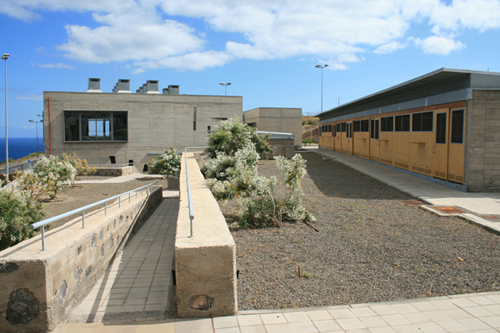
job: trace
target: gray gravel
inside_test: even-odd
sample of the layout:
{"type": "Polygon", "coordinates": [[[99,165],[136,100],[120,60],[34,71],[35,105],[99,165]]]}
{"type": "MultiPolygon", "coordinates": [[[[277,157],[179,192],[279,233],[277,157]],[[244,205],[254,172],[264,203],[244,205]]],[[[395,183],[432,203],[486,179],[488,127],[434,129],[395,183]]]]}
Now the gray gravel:
{"type": "MultiPolygon", "coordinates": [[[[401,202],[415,199],[397,190],[334,161],[326,160],[313,153],[304,153],[307,162],[308,174],[303,181],[304,204],[318,220],[314,224],[321,232],[315,231],[303,223],[285,223],[284,227],[255,230],[238,230],[232,232],[237,246],[237,267],[240,271],[238,283],[238,300],[240,309],[271,309],[336,305],[384,301],[495,290],[500,290],[500,237],[458,218],[440,217],[401,202]]],[[[259,167],[260,174],[268,176],[277,174],[274,161],[263,161],[259,167]]],[[[230,222],[233,218],[236,207],[236,202],[230,202],[221,208],[230,222]]]]}

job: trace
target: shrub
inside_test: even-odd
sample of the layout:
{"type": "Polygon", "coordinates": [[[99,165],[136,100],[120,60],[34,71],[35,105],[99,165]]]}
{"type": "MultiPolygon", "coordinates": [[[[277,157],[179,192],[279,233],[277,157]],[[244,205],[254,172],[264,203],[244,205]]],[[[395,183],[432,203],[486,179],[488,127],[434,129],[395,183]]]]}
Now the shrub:
{"type": "Polygon", "coordinates": [[[160,154],[153,160],[148,163],[149,169],[152,174],[160,174],[167,178],[170,175],[178,176],[180,169],[180,160],[181,156],[176,154],[175,148],[171,147],[169,149],[165,150],[165,152],[160,154]]]}
{"type": "Polygon", "coordinates": [[[89,166],[86,159],[81,160],[83,159],[78,158],[76,154],[74,152],[70,155],[65,154],[67,153],[63,153],[62,156],[61,161],[68,162],[76,169],[77,173],[76,175],[81,176],[86,176],[93,173],[97,170],[97,167],[93,167],[93,168],[89,166]]]}
{"type": "Polygon", "coordinates": [[[33,172],[27,173],[20,178],[28,194],[34,199],[39,200],[44,195],[48,195],[50,200],[56,199],[58,190],[63,189],[63,183],[73,181],[77,171],[68,161],[60,160],[55,156],[50,155],[50,158],[42,157],[42,160],[35,165],[33,169],[33,172]]]}
{"type": "Polygon", "coordinates": [[[0,251],[16,244],[35,235],[35,231],[28,228],[30,224],[40,221],[43,215],[41,204],[35,200],[25,191],[13,192],[8,190],[0,191],[0,251]]]}
{"type": "Polygon", "coordinates": [[[222,153],[228,156],[234,156],[238,150],[242,149],[247,146],[250,142],[254,144],[255,149],[261,158],[267,158],[267,153],[271,153],[274,151],[268,146],[269,134],[261,137],[254,128],[242,123],[236,118],[231,118],[216,125],[213,132],[209,134],[208,147],[205,152],[209,155],[210,158],[216,158],[218,153],[222,153]]]}

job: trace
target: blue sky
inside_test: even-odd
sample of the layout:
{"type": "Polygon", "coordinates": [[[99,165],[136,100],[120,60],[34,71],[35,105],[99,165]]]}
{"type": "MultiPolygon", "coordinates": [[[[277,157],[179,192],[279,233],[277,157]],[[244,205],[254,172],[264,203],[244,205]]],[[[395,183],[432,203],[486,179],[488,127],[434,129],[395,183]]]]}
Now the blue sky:
{"type": "MultiPolygon", "coordinates": [[[[321,70],[314,68],[318,64],[330,64],[324,71],[324,110],[381,90],[443,67],[500,72],[500,0],[310,0],[306,2],[297,0],[52,0],[2,0],[0,8],[0,53],[10,53],[7,61],[9,137],[35,137],[35,126],[27,121],[43,111],[42,91],[86,91],[89,77],[101,78],[101,91],[110,93],[118,79],[131,79],[131,89],[135,90],[148,80],[160,80],[160,88],[177,83],[182,94],[223,95],[224,89],[219,82],[232,82],[227,94],[243,96],[244,110],[260,107],[300,107],[305,115],[320,113],[321,70]]],[[[0,71],[0,137],[5,136],[5,71],[3,62],[0,71]]]]}

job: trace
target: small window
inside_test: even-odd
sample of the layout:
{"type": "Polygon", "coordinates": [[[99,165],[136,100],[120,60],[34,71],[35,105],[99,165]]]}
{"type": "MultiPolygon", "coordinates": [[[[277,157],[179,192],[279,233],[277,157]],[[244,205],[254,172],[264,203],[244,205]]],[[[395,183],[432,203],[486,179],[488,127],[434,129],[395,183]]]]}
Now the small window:
{"type": "Polygon", "coordinates": [[[197,119],[197,107],[194,107],[193,114],[193,131],[196,131],[197,119]]]}
{"type": "Polygon", "coordinates": [[[346,132],[346,127],[347,129],[346,122],[342,122],[344,123],[341,123],[341,130],[342,132],[346,132]]]}
{"type": "Polygon", "coordinates": [[[379,122],[378,118],[377,120],[372,119],[371,122],[371,130],[370,137],[373,139],[379,139],[379,122]]]}
{"type": "Polygon", "coordinates": [[[439,144],[446,144],[446,122],[447,114],[445,113],[438,113],[436,116],[436,143],[439,144]]]}
{"type": "Polygon", "coordinates": [[[410,115],[401,115],[399,116],[395,116],[395,131],[398,132],[409,132],[410,130],[410,115]]]}
{"type": "Polygon", "coordinates": [[[334,136],[335,138],[336,134],[336,125],[332,125],[332,131],[333,129],[332,136],[334,136]]]}
{"type": "Polygon", "coordinates": [[[332,125],[330,125],[332,124],[328,125],[328,130],[331,134],[332,130],[332,125]]]}
{"type": "Polygon", "coordinates": [[[451,128],[451,143],[456,143],[461,144],[463,143],[464,123],[464,110],[454,110],[456,111],[452,111],[451,128]]]}
{"type": "Polygon", "coordinates": [[[356,132],[360,132],[361,130],[361,121],[354,121],[353,124],[353,131],[356,132]]]}
{"type": "Polygon", "coordinates": [[[336,125],[336,132],[341,132],[341,125],[342,124],[338,123],[336,125]]]}
{"type": "Polygon", "coordinates": [[[390,117],[385,117],[381,118],[380,123],[380,131],[383,132],[392,132],[393,130],[393,122],[394,118],[392,116],[390,117]]]}

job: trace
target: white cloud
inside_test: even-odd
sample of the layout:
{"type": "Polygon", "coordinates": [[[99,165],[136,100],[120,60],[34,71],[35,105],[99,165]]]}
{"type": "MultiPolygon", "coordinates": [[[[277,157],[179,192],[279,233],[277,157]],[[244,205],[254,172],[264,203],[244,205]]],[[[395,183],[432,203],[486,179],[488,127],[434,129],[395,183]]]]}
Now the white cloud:
{"type": "Polygon", "coordinates": [[[233,59],[243,58],[259,60],[293,57],[309,57],[326,60],[334,68],[345,69],[352,63],[365,60],[363,56],[370,48],[380,55],[395,52],[409,45],[406,41],[413,41],[424,53],[446,55],[463,49],[466,45],[458,39],[465,29],[481,31],[500,28],[500,0],[310,0],[305,3],[300,0],[175,0],[105,0],[76,1],[72,0],[5,0],[0,12],[24,20],[38,19],[43,11],[72,11],[92,13],[97,25],[89,26],[70,24],[66,26],[68,41],[58,47],[69,58],[85,62],[105,63],[115,61],[133,61],[134,67],[130,69],[135,73],[158,68],[175,68],[183,70],[202,70],[206,68],[223,65],[233,59]],[[213,36],[227,39],[217,47],[211,43],[213,36]],[[419,36],[412,36],[412,26],[418,24],[419,36]],[[428,23],[428,31],[420,30],[428,23]]]}
{"type": "Polygon", "coordinates": [[[38,102],[43,101],[43,95],[41,94],[26,94],[24,95],[19,95],[15,96],[16,101],[17,100],[24,101],[36,101],[38,102]]]}
{"type": "Polygon", "coordinates": [[[374,52],[374,53],[381,54],[385,54],[392,53],[398,50],[406,47],[406,44],[401,43],[397,41],[393,41],[386,44],[379,46],[374,52]]]}
{"type": "Polygon", "coordinates": [[[76,69],[77,67],[65,64],[60,62],[61,63],[45,64],[41,64],[31,63],[32,66],[35,66],[40,68],[59,69],[70,69],[68,70],[76,69]]]}
{"type": "Polygon", "coordinates": [[[463,43],[459,41],[455,41],[453,38],[440,36],[432,36],[422,40],[415,40],[417,44],[421,47],[424,52],[428,54],[447,55],[454,51],[458,51],[466,47],[463,43]]]}

